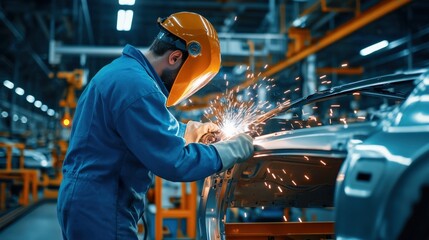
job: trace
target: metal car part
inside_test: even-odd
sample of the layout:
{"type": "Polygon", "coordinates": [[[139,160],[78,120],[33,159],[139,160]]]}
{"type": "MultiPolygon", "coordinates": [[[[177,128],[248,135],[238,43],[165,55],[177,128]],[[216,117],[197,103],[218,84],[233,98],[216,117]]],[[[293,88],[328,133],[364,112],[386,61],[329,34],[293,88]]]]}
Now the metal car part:
{"type": "MultiPolygon", "coordinates": [[[[302,106],[333,99],[343,96],[350,96],[357,92],[363,95],[372,97],[389,99],[395,104],[383,109],[376,110],[370,114],[377,117],[367,118],[364,123],[355,121],[348,124],[334,124],[307,128],[302,124],[297,128],[283,130],[274,128],[262,135],[254,140],[256,150],[253,158],[226,171],[206,178],[202,192],[198,215],[199,235],[201,239],[226,239],[226,235],[230,230],[226,217],[227,209],[237,207],[260,207],[264,206],[279,207],[334,207],[334,191],[336,180],[342,176],[337,174],[349,151],[364,141],[369,136],[380,131],[383,126],[380,121],[391,115],[395,105],[406,98],[414,87],[414,83],[423,71],[414,71],[374,78],[340,86],[299,99],[287,105],[281,105],[273,111],[261,116],[259,122],[266,122],[277,118],[284,122],[283,112],[299,110],[302,106]]],[[[359,177],[363,179],[369,176],[364,174],[359,177]]],[[[371,170],[377,171],[378,167],[371,170]]],[[[303,116],[298,114],[298,118],[303,116]]]]}
{"type": "Polygon", "coordinates": [[[429,178],[427,174],[429,167],[428,157],[429,153],[429,78],[427,74],[418,79],[419,83],[404,103],[396,110],[392,116],[381,124],[381,129],[353,149],[347,158],[338,175],[335,199],[336,219],[336,234],[339,239],[427,239],[429,235],[427,231],[418,226],[428,218],[426,195],[429,184],[429,178]]]}

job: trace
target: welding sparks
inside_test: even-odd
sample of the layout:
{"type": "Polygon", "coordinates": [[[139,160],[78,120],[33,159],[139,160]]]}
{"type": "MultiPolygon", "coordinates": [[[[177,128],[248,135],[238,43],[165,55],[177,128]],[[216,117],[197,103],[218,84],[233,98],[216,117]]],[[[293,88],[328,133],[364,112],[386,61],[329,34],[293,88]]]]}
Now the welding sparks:
{"type": "Polygon", "coordinates": [[[279,185],[278,188],[281,193],[282,192],[283,192],[281,188],[280,187],[279,185]]]}
{"type": "Polygon", "coordinates": [[[296,182],[293,180],[292,179],[292,183],[296,186],[297,186],[296,182]]]}
{"type": "Polygon", "coordinates": [[[302,222],[302,219],[300,217],[298,218],[299,222],[302,222]]]}
{"type": "Polygon", "coordinates": [[[306,156],[303,157],[308,161],[309,161],[309,158],[306,156]]]}
{"type": "Polygon", "coordinates": [[[321,163],[326,166],[327,164],[322,160],[320,160],[321,163]]]}
{"type": "Polygon", "coordinates": [[[284,221],[288,221],[285,215],[283,215],[283,217],[284,221]]]}
{"type": "Polygon", "coordinates": [[[276,177],[274,173],[272,173],[273,178],[276,179],[276,177]]]}
{"type": "Polygon", "coordinates": [[[308,180],[309,180],[309,177],[306,175],[303,176],[308,180]]]}
{"type": "Polygon", "coordinates": [[[282,170],[285,175],[286,173],[286,172],[283,168],[282,170]]]}
{"type": "MultiPolygon", "coordinates": [[[[238,87],[232,90],[228,90],[229,81],[226,79],[226,89],[224,94],[221,98],[217,98],[210,102],[210,107],[205,113],[205,117],[211,120],[221,128],[221,139],[227,139],[237,134],[246,132],[258,134],[255,124],[260,116],[265,113],[264,111],[269,109],[273,106],[267,101],[240,101],[237,96],[237,95],[241,88],[238,87]]],[[[256,90],[258,88],[264,87],[269,91],[275,84],[266,86],[259,82],[260,83],[252,85],[252,89],[256,90]]],[[[246,95],[251,99],[258,98],[257,93],[254,97],[250,92],[246,95]]],[[[254,77],[253,73],[247,77],[254,77]]],[[[227,78],[225,74],[223,78],[227,78]]],[[[250,89],[251,85],[247,88],[250,89]]]]}

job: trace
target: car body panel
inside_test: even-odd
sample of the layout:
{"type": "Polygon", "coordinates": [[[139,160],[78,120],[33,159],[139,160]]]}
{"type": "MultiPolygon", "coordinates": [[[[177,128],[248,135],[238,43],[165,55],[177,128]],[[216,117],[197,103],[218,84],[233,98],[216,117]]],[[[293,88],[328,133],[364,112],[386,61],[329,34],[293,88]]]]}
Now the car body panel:
{"type": "MultiPolygon", "coordinates": [[[[338,175],[335,198],[336,232],[338,239],[398,239],[408,221],[421,197],[422,186],[429,184],[429,178],[427,173],[429,169],[429,81],[428,75],[424,74],[416,87],[404,103],[394,113],[391,117],[382,122],[380,130],[358,145],[350,152],[338,175]]],[[[407,235],[408,239],[417,239],[415,235],[407,235]]],[[[417,237],[425,240],[429,235],[417,237]]],[[[421,221],[426,221],[426,217],[420,217],[421,221]]],[[[410,231],[414,234],[420,234],[415,231],[410,231]]],[[[416,225],[420,222],[415,222],[411,225],[416,225]]]]}
{"type": "Polygon", "coordinates": [[[234,208],[244,209],[267,207],[282,209],[292,207],[302,208],[311,207],[319,207],[324,208],[334,206],[335,188],[339,170],[347,156],[349,151],[375,133],[382,131],[380,121],[388,117],[399,103],[404,101],[414,87],[414,83],[422,71],[403,73],[365,80],[317,93],[281,106],[277,109],[269,112],[259,118],[266,122],[266,128],[263,135],[255,138],[254,142],[255,150],[254,156],[249,160],[221,173],[206,178],[203,188],[198,217],[199,232],[202,239],[225,239],[225,225],[228,221],[227,210],[234,208]],[[328,108],[335,98],[346,96],[352,96],[356,92],[369,97],[362,100],[363,104],[380,104],[379,101],[368,101],[372,97],[386,99],[380,103],[389,103],[387,108],[364,112],[369,116],[363,121],[352,121],[340,123],[318,120],[319,124],[311,124],[303,109],[306,105],[313,106],[324,101],[329,101],[328,108]]]}

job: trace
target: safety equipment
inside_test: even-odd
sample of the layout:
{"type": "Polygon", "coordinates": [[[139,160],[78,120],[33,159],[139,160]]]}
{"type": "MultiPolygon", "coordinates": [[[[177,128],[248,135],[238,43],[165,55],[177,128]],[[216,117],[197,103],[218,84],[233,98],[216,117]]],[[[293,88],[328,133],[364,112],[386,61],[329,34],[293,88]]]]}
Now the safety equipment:
{"type": "Polygon", "coordinates": [[[216,30],[208,20],[202,16],[198,14],[190,12],[175,13],[164,19],[158,17],[158,22],[161,27],[161,31],[158,38],[174,45],[181,50],[187,51],[189,55],[179,71],[173,84],[168,98],[166,103],[167,107],[175,105],[190,96],[203,87],[217,74],[220,68],[221,57],[220,52],[220,46],[216,30]],[[170,37],[171,34],[180,39],[180,40],[170,37]]]}
{"type": "Polygon", "coordinates": [[[189,121],[187,124],[185,132],[184,137],[186,141],[186,144],[198,142],[201,138],[201,137],[207,133],[211,133],[218,132],[220,131],[219,127],[215,124],[211,122],[204,123],[193,121],[189,121]]]}
{"type": "Polygon", "coordinates": [[[221,171],[225,171],[231,167],[236,163],[240,163],[245,161],[252,156],[254,151],[253,140],[249,135],[244,133],[241,133],[233,137],[228,140],[219,142],[212,144],[216,149],[221,159],[223,166],[221,171]]]}

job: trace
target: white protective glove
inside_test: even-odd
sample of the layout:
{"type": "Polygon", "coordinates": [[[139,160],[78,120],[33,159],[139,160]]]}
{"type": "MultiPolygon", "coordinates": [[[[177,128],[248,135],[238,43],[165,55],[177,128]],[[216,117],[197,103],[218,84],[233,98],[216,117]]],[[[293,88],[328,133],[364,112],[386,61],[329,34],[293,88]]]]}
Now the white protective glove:
{"type": "Polygon", "coordinates": [[[245,161],[252,156],[254,151],[253,140],[248,134],[242,133],[227,140],[211,144],[216,148],[216,149],[221,159],[223,166],[221,171],[225,171],[231,167],[236,163],[240,163],[245,161]]]}
{"type": "Polygon", "coordinates": [[[189,121],[187,124],[184,136],[186,143],[186,145],[190,143],[200,142],[199,141],[203,135],[207,133],[218,132],[220,131],[219,127],[215,124],[211,122],[204,123],[193,121],[189,121]]]}

